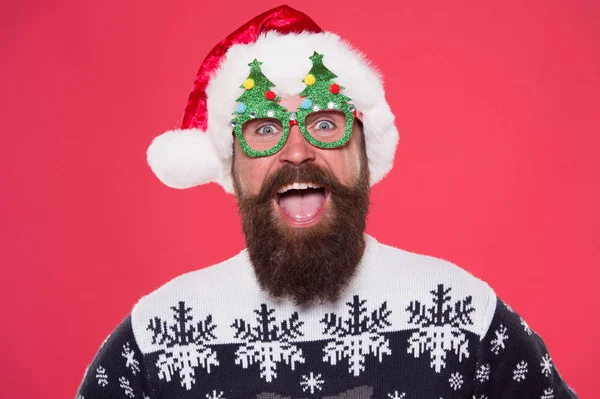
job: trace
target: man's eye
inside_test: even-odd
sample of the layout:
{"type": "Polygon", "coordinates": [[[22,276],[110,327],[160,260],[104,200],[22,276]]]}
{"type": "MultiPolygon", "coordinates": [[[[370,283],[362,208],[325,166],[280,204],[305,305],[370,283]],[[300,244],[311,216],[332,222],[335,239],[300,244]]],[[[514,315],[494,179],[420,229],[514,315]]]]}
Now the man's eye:
{"type": "Polygon", "coordinates": [[[277,132],[277,128],[273,125],[265,125],[257,130],[258,133],[262,135],[268,135],[273,134],[277,132]]]}
{"type": "Polygon", "coordinates": [[[325,130],[332,129],[336,126],[331,122],[326,120],[323,120],[316,123],[316,128],[320,130],[325,130]]]}

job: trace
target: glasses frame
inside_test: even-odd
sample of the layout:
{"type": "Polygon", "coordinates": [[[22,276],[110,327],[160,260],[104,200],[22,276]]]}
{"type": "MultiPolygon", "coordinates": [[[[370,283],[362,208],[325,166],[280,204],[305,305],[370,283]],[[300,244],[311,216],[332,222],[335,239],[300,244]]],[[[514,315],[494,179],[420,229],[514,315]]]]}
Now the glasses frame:
{"type": "Polygon", "coordinates": [[[356,107],[352,104],[343,104],[339,107],[336,103],[334,107],[326,107],[321,109],[318,105],[314,108],[305,109],[299,108],[297,111],[287,112],[279,110],[260,110],[257,112],[249,112],[248,115],[241,115],[233,121],[231,123],[234,129],[234,133],[237,138],[244,153],[250,157],[264,157],[273,155],[280,151],[287,141],[289,134],[290,128],[297,125],[305,139],[313,146],[324,149],[332,149],[344,146],[350,139],[352,132],[353,124],[357,114],[356,107]],[[331,142],[327,142],[319,140],[313,137],[308,131],[305,124],[306,117],[311,113],[325,111],[340,111],[344,113],[346,121],[344,133],[342,137],[335,141],[331,142]],[[250,147],[243,135],[243,124],[253,119],[262,119],[264,118],[276,119],[281,122],[283,130],[281,137],[277,144],[271,148],[266,150],[256,150],[250,147]]]}

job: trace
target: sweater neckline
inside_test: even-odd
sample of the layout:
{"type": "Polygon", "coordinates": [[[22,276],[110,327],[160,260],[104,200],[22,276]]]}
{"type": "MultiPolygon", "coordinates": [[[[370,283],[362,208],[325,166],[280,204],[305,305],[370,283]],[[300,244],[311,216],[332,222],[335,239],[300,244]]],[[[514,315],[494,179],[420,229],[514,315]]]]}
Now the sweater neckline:
{"type": "Polygon", "coordinates": [[[372,272],[372,268],[376,265],[375,259],[377,255],[379,247],[379,242],[373,237],[365,233],[364,235],[365,243],[365,248],[361,259],[357,267],[356,273],[348,285],[346,291],[351,291],[358,287],[361,283],[365,281],[372,272]]]}

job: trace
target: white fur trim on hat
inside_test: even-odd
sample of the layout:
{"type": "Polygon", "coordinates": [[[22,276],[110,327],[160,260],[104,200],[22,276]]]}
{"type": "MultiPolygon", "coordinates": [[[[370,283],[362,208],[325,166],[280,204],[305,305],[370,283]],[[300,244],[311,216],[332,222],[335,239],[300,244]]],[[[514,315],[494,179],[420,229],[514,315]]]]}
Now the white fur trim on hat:
{"type": "Polygon", "coordinates": [[[222,165],[210,140],[209,136],[199,129],[186,129],[169,131],[155,138],[147,150],[147,161],[155,175],[167,186],[180,189],[193,187],[217,180],[222,171],[222,165]]]}
{"type": "Polygon", "coordinates": [[[185,152],[180,154],[171,142],[172,138],[156,141],[152,146],[169,145],[170,150],[149,149],[149,161],[153,170],[164,183],[172,187],[183,188],[201,184],[211,181],[217,182],[229,193],[233,192],[231,173],[231,164],[233,145],[232,129],[230,124],[236,105],[236,99],[245,91],[240,86],[250,72],[248,65],[255,59],[262,62],[261,69],[267,78],[276,85],[271,89],[281,97],[297,95],[306,87],[302,80],[312,67],[310,57],[315,51],[324,55],[323,62],[326,67],[338,76],[334,81],[344,87],[343,92],[363,115],[363,124],[370,170],[371,186],[382,179],[392,167],[399,134],[394,124],[394,116],[386,101],[382,80],[378,72],[367,60],[364,55],[338,36],[330,32],[290,34],[283,35],[276,32],[268,32],[257,39],[255,43],[233,45],[227,52],[220,66],[215,72],[206,89],[207,100],[208,126],[206,134],[198,133],[203,139],[185,141],[183,146],[175,146],[185,152]],[[152,160],[151,152],[160,153],[160,161],[152,160]],[[191,148],[196,142],[204,147],[196,150],[191,148]],[[214,148],[215,154],[209,154],[209,148],[214,148]],[[215,170],[216,162],[220,170],[215,170]]]}

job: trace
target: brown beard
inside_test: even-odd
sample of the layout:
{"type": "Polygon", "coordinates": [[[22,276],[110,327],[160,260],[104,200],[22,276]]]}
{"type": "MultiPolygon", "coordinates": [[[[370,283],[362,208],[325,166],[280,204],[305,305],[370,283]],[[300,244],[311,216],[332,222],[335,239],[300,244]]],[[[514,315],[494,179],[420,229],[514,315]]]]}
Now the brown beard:
{"type": "Polygon", "coordinates": [[[259,194],[255,196],[244,196],[237,175],[232,175],[249,256],[260,287],[275,298],[289,298],[299,305],[305,305],[317,301],[336,301],[355,273],[364,251],[364,233],[369,204],[369,172],[364,151],[359,176],[354,186],[345,186],[330,172],[310,163],[294,166],[287,163],[265,181],[259,194]],[[315,225],[303,228],[293,228],[275,214],[273,199],[278,189],[294,182],[310,182],[322,185],[329,191],[330,199],[329,208],[315,225]]]}

